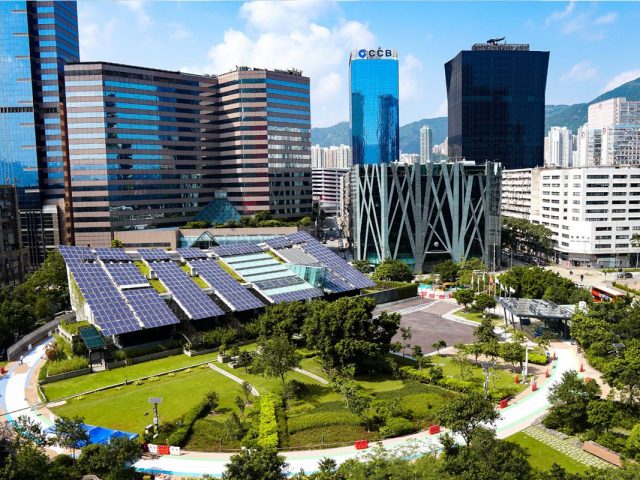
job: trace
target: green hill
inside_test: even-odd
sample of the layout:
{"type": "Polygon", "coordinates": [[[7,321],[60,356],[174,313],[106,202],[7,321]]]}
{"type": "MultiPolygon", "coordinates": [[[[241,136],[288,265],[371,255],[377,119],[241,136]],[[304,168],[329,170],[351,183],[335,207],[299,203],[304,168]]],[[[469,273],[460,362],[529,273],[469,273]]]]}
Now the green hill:
{"type": "MultiPolygon", "coordinates": [[[[640,77],[604,93],[589,102],[570,105],[545,105],[545,131],[554,126],[565,126],[576,133],[579,127],[587,122],[588,105],[615,97],[624,97],[628,100],[635,101],[640,101],[640,77]]],[[[432,144],[442,143],[447,134],[447,116],[428,119],[423,119],[400,127],[400,150],[405,153],[419,153],[419,129],[426,124],[432,129],[432,144]]],[[[350,144],[349,122],[341,122],[330,127],[324,128],[311,128],[311,143],[325,147],[342,144],[350,144]]]]}

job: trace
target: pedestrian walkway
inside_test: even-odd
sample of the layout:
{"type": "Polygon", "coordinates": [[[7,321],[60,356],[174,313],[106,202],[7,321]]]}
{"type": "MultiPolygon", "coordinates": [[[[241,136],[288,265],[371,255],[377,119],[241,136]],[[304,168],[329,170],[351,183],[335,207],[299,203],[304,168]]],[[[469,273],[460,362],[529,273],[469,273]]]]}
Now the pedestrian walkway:
{"type": "Polygon", "coordinates": [[[320,376],[306,370],[299,368],[294,368],[294,372],[295,371],[312,379],[318,382],[323,385],[329,385],[330,382],[324,378],[320,376]]]}
{"type": "Polygon", "coordinates": [[[543,427],[537,426],[530,426],[522,432],[537,440],[568,456],[574,460],[590,467],[603,468],[611,467],[611,465],[603,460],[582,450],[571,437],[562,438],[562,436],[552,432],[543,427]]]}
{"type": "MultiPolygon", "coordinates": [[[[244,380],[211,363],[207,363],[208,367],[224,376],[241,385],[244,383],[244,380]]],[[[254,397],[258,397],[260,395],[258,391],[255,387],[251,386],[251,392],[254,397]]]]}

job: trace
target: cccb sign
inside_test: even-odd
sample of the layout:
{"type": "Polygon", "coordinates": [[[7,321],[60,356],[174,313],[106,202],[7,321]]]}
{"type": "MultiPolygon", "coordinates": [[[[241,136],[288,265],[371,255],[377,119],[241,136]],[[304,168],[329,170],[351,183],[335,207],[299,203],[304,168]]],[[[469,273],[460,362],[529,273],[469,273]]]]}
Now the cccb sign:
{"type": "Polygon", "coordinates": [[[387,49],[383,49],[379,47],[378,49],[361,49],[357,51],[357,56],[363,59],[370,58],[368,59],[387,58],[392,58],[395,56],[393,50],[387,49]]]}

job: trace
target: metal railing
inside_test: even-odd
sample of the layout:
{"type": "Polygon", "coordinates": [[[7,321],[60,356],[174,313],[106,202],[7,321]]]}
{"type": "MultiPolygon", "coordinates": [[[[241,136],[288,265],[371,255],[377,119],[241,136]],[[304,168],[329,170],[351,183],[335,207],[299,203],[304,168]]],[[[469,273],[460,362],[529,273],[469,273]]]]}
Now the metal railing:
{"type": "Polygon", "coordinates": [[[54,331],[62,321],[75,321],[75,312],[69,312],[59,315],[40,327],[26,335],[12,345],[7,350],[7,357],[8,361],[17,360],[22,353],[31,349],[31,346],[44,338],[52,335],[54,331]]]}

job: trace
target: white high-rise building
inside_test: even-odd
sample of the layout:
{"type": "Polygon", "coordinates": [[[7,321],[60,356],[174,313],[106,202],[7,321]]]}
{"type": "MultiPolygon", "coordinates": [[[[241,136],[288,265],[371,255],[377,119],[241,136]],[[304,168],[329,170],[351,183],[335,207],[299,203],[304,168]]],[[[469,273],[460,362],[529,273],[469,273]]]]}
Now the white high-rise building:
{"type": "Polygon", "coordinates": [[[578,165],[583,166],[612,165],[640,165],[640,101],[628,101],[624,98],[614,98],[590,105],[588,109],[588,122],[578,130],[577,151],[578,165]]]}
{"type": "Polygon", "coordinates": [[[319,145],[311,146],[311,152],[312,168],[332,168],[347,169],[351,167],[352,163],[352,156],[351,147],[347,145],[343,145],[326,147],[320,147],[319,145]]]}
{"type": "Polygon", "coordinates": [[[572,166],[572,135],[571,131],[565,127],[551,127],[544,141],[545,151],[544,156],[545,166],[555,166],[568,167],[572,166]]]}
{"type": "Polygon", "coordinates": [[[427,125],[423,125],[420,130],[420,163],[425,164],[431,162],[432,140],[432,131],[427,125]]]}

